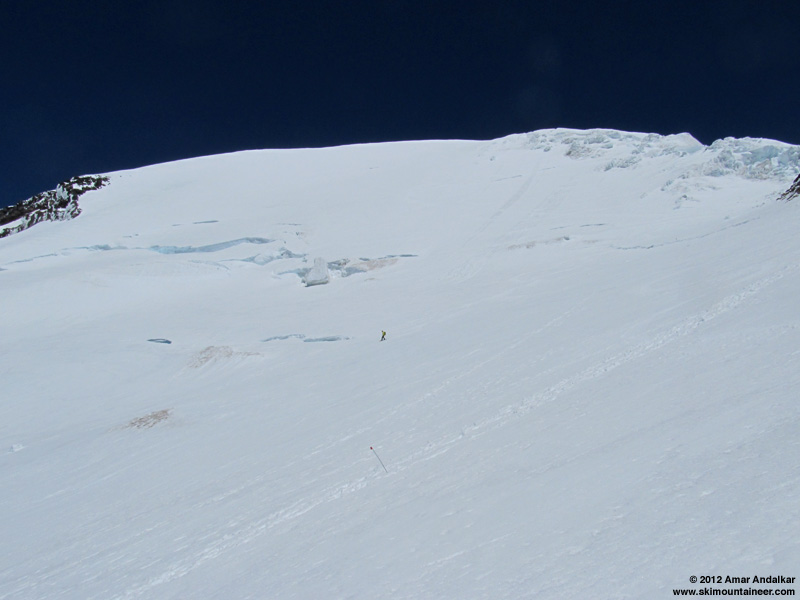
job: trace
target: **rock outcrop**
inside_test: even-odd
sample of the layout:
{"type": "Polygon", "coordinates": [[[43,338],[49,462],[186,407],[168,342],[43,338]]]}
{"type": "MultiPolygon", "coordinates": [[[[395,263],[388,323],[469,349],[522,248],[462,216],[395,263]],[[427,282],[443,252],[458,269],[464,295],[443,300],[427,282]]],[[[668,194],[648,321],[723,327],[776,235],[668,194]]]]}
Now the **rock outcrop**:
{"type": "Polygon", "coordinates": [[[109,179],[103,176],[88,175],[75,177],[58,184],[55,190],[50,190],[36,195],[15,205],[5,208],[0,208],[0,238],[25,230],[40,222],[47,221],[63,221],[72,219],[78,216],[81,210],[78,204],[78,198],[88,191],[100,189],[109,183],[109,179]]]}
{"type": "Polygon", "coordinates": [[[792,184],[778,199],[780,201],[789,201],[799,196],[800,196],[800,175],[798,175],[792,184]]]}

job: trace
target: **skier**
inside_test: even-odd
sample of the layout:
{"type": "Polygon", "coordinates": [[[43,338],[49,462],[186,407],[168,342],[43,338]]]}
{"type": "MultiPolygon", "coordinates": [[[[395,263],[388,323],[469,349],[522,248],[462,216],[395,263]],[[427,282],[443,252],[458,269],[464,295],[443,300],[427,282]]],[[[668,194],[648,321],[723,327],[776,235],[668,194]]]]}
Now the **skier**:
{"type": "Polygon", "coordinates": [[[386,337],[386,332],[382,330],[382,336],[380,341],[385,341],[386,337]]]}

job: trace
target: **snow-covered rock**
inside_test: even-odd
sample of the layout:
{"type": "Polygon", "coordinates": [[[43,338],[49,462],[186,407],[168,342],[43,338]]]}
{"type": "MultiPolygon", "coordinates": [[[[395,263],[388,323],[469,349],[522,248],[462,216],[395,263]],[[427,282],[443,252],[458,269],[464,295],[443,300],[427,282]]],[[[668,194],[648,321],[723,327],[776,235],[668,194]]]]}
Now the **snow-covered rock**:
{"type": "Polygon", "coordinates": [[[10,207],[0,208],[0,238],[25,230],[40,222],[47,221],[63,221],[72,219],[78,216],[81,210],[78,204],[78,198],[88,191],[100,189],[108,184],[108,178],[103,176],[87,175],[73,178],[69,180],[58,184],[55,190],[45,191],[17,204],[10,207]]]}
{"type": "Polygon", "coordinates": [[[799,196],[800,196],[800,174],[798,176],[787,190],[780,195],[779,200],[781,201],[789,201],[799,196]]]}

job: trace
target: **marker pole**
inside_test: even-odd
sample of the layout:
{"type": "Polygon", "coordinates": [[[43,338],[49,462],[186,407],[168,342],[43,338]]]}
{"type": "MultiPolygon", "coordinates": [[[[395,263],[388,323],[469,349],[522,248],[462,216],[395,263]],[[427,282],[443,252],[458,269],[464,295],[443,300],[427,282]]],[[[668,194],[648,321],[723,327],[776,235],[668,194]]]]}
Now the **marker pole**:
{"type": "Polygon", "coordinates": [[[377,453],[371,445],[370,449],[372,450],[376,457],[379,461],[381,465],[384,469],[387,474],[388,472],[388,471],[380,458],[377,453]]]}

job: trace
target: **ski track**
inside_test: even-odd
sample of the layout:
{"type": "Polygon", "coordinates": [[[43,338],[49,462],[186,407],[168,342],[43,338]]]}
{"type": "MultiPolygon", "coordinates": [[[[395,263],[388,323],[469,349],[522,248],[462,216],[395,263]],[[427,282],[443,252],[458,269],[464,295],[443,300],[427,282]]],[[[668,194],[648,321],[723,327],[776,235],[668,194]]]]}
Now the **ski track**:
{"type": "Polygon", "coordinates": [[[613,249],[626,251],[631,250],[646,250],[690,242],[696,241],[717,235],[731,229],[759,220],[759,217],[756,217],[725,226],[705,233],[684,238],[679,238],[669,241],[659,243],[655,243],[647,245],[623,246],[612,244],[609,247],[613,249]]]}
{"type": "MultiPolygon", "coordinates": [[[[537,175],[541,171],[538,160],[531,168],[531,173],[525,179],[521,185],[509,196],[505,203],[488,218],[473,234],[468,237],[462,245],[462,247],[468,247],[496,221],[500,217],[512,206],[520,200],[529,190],[535,180],[537,175]]],[[[483,268],[488,258],[483,256],[478,259],[470,259],[455,268],[448,274],[447,278],[456,281],[462,281],[470,278],[483,268]]],[[[497,181],[522,177],[521,175],[501,179],[497,181]]]]}
{"type": "Polygon", "coordinates": [[[173,563],[159,575],[151,578],[144,583],[129,589],[124,594],[113,596],[114,600],[125,600],[139,597],[147,591],[185,576],[208,561],[249,542],[273,528],[285,522],[298,518],[324,503],[339,499],[365,487],[367,478],[363,477],[349,483],[330,486],[313,498],[300,500],[263,518],[252,521],[242,527],[234,527],[227,531],[221,531],[214,535],[215,540],[201,551],[173,563]]]}
{"type": "MultiPolygon", "coordinates": [[[[543,405],[556,401],[560,396],[586,382],[600,378],[612,371],[643,357],[677,340],[690,335],[703,325],[735,309],[764,289],[798,268],[798,265],[790,265],[749,285],[743,289],[722,299],[707,310],[686,319],[681,323],[647,341],[595,364],[516,404],[508,406],[482,421],[464,428],[460,433],[426,444],[424,448],[395,463],[388,474],[382,473],[375,467],[371,476],[329,486],[312,497],[302,499],[265,517],[242,525],[238,523],[228,529],[217,532],[214,541],[192,555],[173,562],[160,574],[114,597],[115,600],[126,600],[139,597],[150,590],[185,576],[208,561],[247,543],[275,527],[304,515],[323,504],[340,499],[363,489],[370,483],[409,470],[419,463],[437,458],[457,446],[461,441],[493,431],[543,405]]],[[[233,490],[218,495],[206,503],[220,501],[263,481],[264,477],[258,477],[233,490]]],[[[418,399],[416,405],[437,394],[452,383],[451,378],[418,399]]],[[[543,466],[537,472],[544,472],[580,458],[572,455],[559,463],[543,466]]],[[[479,369],[498,358],[493,356],[475,367],[479,369]]],[[[365,428],[356,433],[366,433],[369,428],[365,428]]],[[[553,321],[563,319],[564,314],[553,321]]],[[[341,440],[329,445],[336,446],[341,440]]],[[[553,322],[543,325],[548,328],[553,322]]],[[[398,414],[396,409],[390,416],[398,414]]],[[[321,451],[317,448],[312,455],[321,451]]],[[[617,439],[614,444],[622,443],[617,439]]]]}
{"type": "Polygon", "coordinates": [[[691,334],[702,325],[736,308],[768,286],[781,279],[788,273],[797,269],[799,265],[790,265],[751,284],[737,293],[727,296],[707,310],[684,320],[683,322],[643,343],[591,366],[530,397],[521,403],[508,406],[483,421],[464,428],[461,433],[432,444],[399,463],[399,469],[405,469],[422,460],[427,460],[446,452],[465,437],[482,435],[500,427],[509,421],[524,415],[538,407],[554,402],[558,397],[585,382],[599,378],[620,367],[645,356],[676,340],[691,334]]]}

